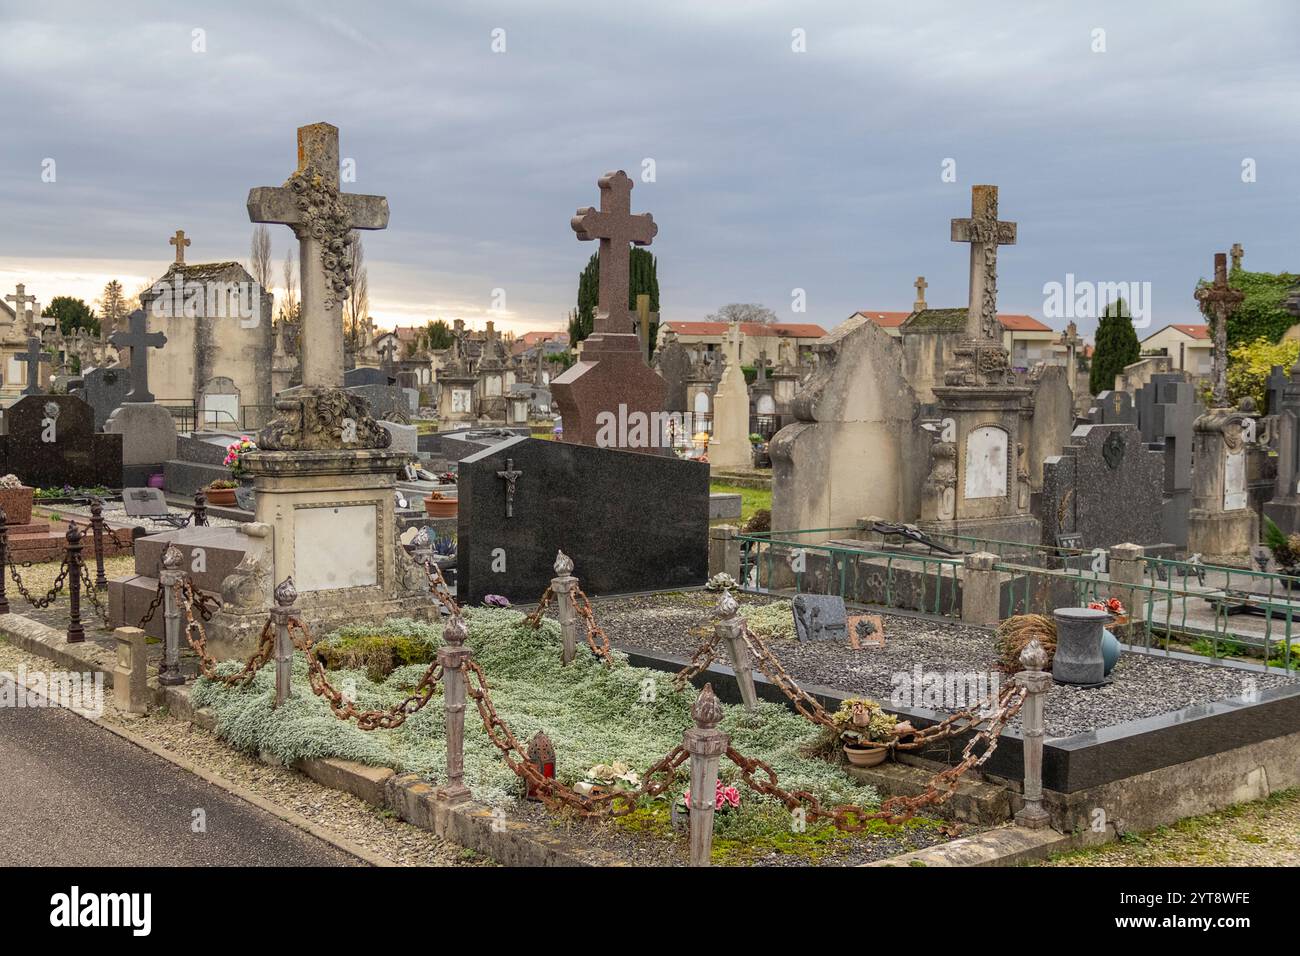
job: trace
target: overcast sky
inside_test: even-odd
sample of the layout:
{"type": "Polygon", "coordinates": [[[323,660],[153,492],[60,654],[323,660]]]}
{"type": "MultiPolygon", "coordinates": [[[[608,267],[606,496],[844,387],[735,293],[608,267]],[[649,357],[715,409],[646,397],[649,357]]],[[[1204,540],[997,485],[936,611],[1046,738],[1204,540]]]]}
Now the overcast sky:
{"type": "MultiPolygon", "coordinates": [[[[726,302],[763,302],[785,320],[835,325],[857,309],[908,310],[917,274],[928,277],[930,306],[966,304],[968,249],[949,240],[949,219],[968,214],[972,183],[998,184],[1002,218],[1018,222],[1018,245],[1001,249],[1000,310],[1043,316],[1045,282],[1151,282],[1151,325],[1200,320],[1191,292],[1217,252],[1242,242],[1247,269],[1300,271],[1300,123],[1300,6],[1293,1],[1224,3],[842,2],[465,3],[424,2],[0,3],[3,145],[0,149],[0,286],[24,280],[43,303],[59,293],[95,299],[107,278],[120,277],[129,291],[166,270],[175,228],[191,236],[190,262],[247,259],[250,228],[245,207],[249,187],[281,184],[295,166],[295,127],[324,120],[341,128],[341,154],[356,161],[354,191],[387,195],[392,211],[389,229],[365,234],[372,311],[380,325],[490,316],[494,288],[507,293],[497,324],[517,331],[560,326],[575,297],[576,277],[595,245],[577,241],[568,223],[576,207],[598,203],[597,177],[620,167],[634,177],[633,210],[654,213],[663,317],[697,320],[726,302]],[[807,312],[792,312],[792,289],[806,290],[807,312]],[[42,182],[44,160],[55,160],[55,182],[42,182]],[[943,182],[944,160],[955,160],[956,182],[943,182]],[[1256,182],[1243,182],[1243,160],[1254,160],[1256,182]],[[655,182],[641,181],[645,159],[654,160],[655,182]],[[493,52],[493,30],[504,30],[505,52],[493,52]]],[[[271,226],[277,261],[293,240],[287,227],[271,226]]]]}

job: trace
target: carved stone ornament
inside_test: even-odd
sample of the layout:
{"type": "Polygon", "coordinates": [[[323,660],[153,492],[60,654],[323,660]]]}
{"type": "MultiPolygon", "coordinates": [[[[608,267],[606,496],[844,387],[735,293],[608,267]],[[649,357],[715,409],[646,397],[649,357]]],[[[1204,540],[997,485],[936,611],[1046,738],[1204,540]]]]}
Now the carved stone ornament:
{"type": "Polygon", "coordinates": [[[724,589],[718,599],[715,611],[715,616],[721,620],[729,620],[735,617],[739,610],[739,603],[729,590],[724,589]]]}
{"type": "Polygon", "coordinates": [[[691,715],[698,728],[707,730],[715,728],[724,716],[723,706],[716,696],[709,682],[703,687],[691,709],[691,715]]]}
{"type": "Polygon", "coordinates": [[[274,599],[277,605],[283,608],[287,608],[292,606],[296,602],[298,595],[292,576],[288,576],[274,590],[274,599]]]}
{"type": "Polygon", "coordinates": [[[571,558],[562,551],[557,551],[557,557],[554,564],[554,569],[556,576],[561,577],[570,575],[574,569],[574,564],[571,558]]]}
{"type": "Polygon", "coordinates": [[[328,182],[314,166],[309,165],[293,173],[284,186],[294,193],[297,206],[302,216],[302,221],[292,227],[299,240],[308,237],[320,242],[320,257],[326,280],[323,303],[326,310],[331,310],[345,298],[350,282],[353,253],[353,243],[346,210],[336,187],[332,188],[328,182]]]}
{"type": "Polygon", "coordinates": [[[314,386],[294,388],[281,394],[275,404],[277,415],[260,432],[257,443],[259,450],[272,451],[345,450],[380,449],[390,447],[392,436],[371,415],[368,403],[360,396],[342,389],[314,386]]]}

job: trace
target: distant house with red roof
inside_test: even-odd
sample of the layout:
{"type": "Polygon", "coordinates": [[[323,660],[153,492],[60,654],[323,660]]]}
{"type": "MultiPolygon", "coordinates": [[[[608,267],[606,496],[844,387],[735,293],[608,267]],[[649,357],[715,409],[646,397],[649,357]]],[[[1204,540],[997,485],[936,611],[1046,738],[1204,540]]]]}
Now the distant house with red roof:
{"type": "MultiPolygon", "coordinates": [[[[1026,314],[998,313],[998,319],[1004,330],[1003,343],[1008,350],[1013,368],[1028,368],[1040,362],[1051,363],[1064,360],[1057,358],[1053,344],[1061,334],[1042,322],[1026,314]]],[[[901,339],[906,332],[946,332],[959,331],[965,324],[968,309],[926,309],[910,312],[861,310],[853,317],[864,317],[872,321],[893,337],[901,339]]]]}
{"type": "MultiPolygon", "coordinates": [[[[822,326],[809,323],[739,323],[743,335],[741,359],[743,365],[753,366],[762,352],[772,364],[777,363],[782,344],[793,342],[796,354],[801,354],[828,333],[822,326]]],[[[664,321],[660,327],[659,340],[663,342],[665,331],[671,331],[684,346],[703,346],[706,351],[720,351],[724,335],[730,323],[706,321],[664,321]]]]}
{"type": "Polygon", "coordinates": [[[1207,324],[1169,324],[1140,341],[1141,354],[1145,356],[1154,355],[1169,355],[1171,369],[1185,371],[1195,376],[1208,376],[1212,370],[1213,340],[1207,324]]]}

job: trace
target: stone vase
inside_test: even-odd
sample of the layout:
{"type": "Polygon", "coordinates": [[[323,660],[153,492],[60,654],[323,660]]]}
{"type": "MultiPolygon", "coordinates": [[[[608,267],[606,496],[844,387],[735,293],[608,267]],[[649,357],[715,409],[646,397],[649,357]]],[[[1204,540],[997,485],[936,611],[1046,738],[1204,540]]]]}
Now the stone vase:
{"type": "Polygon", "coordinates": [[[1053,615],[1057,628],[1057,641],[1052,670],[1053,678],[1059,683],[1087,686],[1102,684],[1105,679],[1105,662],[1102,650],[1102,635],[1104,627],[1111,617],[1107,611],[1087,608],[1068,607],[1055,609],[1053,615]]]}
{"type": "Polygon", "coordinates": [[[888,748],[868,748],[852,747],[846,744],[843,748],[846,758],[850,765],[858,767],[871,767],[876,766],[884,762],[888,756],[888,748]]]}

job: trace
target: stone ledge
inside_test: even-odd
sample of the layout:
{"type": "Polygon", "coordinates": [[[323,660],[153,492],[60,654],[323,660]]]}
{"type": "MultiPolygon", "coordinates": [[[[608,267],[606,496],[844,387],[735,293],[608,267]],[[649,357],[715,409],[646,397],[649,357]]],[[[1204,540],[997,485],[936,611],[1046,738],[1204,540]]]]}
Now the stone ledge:
{"type": "Polygon", "coordinates": [[[15,613],[0,616],[0,634],[20,649],[49,660],[66,670],[98,672],[104,674],[105,687],[113,687],[113,673],[116,662],[115,654],[105,650],[92,641],[75,644],[66,643],[66,632],[15,613]]]}
{"type": "Polygon", "coordinates": [[[868,867],[926,866],[931,867],[979,867],[1010,866],[1033,860],[1039,860],[1066,850],[1107,842],[1114,837],[1110,830],[1103,834],[1064,835],[1049,828],[1033,830],[1017,826],[1005,826],[935,846],[864,864],[868,867]]]}
{"type": "Polygon", "coordinates": [[[394,771],[388,767],[367,765],[355,762],[333,758],[300,760],[293,767],[322,785],[349,793],[374,806],[382,808],[387,807],[386,786],[389,779],[394,776],[394,771]]]}
{"type": "MultiPolygon", "coordinates": [[[[965,775],[958,780],[955,792],[943,803],[926,809],[926,814],[982,826],[992,826],[1010,822],[1018,801],[1003,787],[965,775]]],[[[906,763],[887,762],[874,768],[846,767],[848,774],[859,781],[872,785],[884,796],[914,796],[924,792],[942,767],[913,766],[906,763]]]]}

